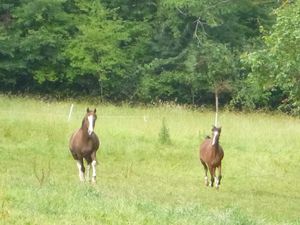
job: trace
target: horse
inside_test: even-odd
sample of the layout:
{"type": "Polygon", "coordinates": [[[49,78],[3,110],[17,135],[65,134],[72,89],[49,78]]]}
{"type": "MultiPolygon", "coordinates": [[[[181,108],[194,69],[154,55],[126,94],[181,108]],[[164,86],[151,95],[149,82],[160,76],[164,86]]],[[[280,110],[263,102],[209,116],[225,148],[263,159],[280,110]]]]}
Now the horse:
{"type": "Polygon", "coordinates": [[[200,160],[204,168],[205,172],[205,185],[213,187],[214,183],[215,180],[216,182],[216,188],[218,189],[221,182],[222,177],[221,172],[221,162],[224,156],[224,152],[222,148],[219,143],[219,139],[221,132],[221,127],[219,127],[213,126],[212,130],[213,138],[210,138],[208,135],[206,138],[200,146],[199,154],[200,158],[200,160]],[[208,179],[207,174],[208,168],[211,176],[211,180],[209,185],[208,180],[208,179]],[[216,168],[218,168],[218,177],[215,176],[216,168]]]}
{"type": "Polygon", "coordinates": [[[82,126],[76,131],[72,134],[69,143],[69,149],[73,157],[77,162],[77,166],[79,171],[79,178],[82,183],[85,179],[84,175],[85,173],[85,169],[83,159],[85,159],[87,164],[87,179],[89,182],[89,174],[91,164],[93,169],[92,178],[92,182],[95,183],[96,181],[96,166],[97,162],[96,157],[96,153],[98,149],[100,144],[99,139],[94,130],[95,124],[97,117],[96,113],[96,109],[91,110],[87,107],[86,114],[82,121],[82,126]]]}

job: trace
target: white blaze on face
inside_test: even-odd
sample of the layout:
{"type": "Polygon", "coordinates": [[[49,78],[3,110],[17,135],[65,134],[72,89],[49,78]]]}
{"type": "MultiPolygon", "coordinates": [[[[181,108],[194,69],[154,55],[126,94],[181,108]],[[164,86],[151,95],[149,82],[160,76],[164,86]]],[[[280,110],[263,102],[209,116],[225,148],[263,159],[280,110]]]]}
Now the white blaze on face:
{"type": "Polygon", "coordinates": [[[94,129],[93,122],[94,122],[93,115],[89,115],[88,118],[89,125],[88,128],[88,133],[90,136],[93,132],[93,127],[94,129]]]}
{"type": "Polygon", "coordinates": [[[215,145],[217,137],[219,133],[216,129],[213,133],[213,140],[212,145],[215,145]]]}

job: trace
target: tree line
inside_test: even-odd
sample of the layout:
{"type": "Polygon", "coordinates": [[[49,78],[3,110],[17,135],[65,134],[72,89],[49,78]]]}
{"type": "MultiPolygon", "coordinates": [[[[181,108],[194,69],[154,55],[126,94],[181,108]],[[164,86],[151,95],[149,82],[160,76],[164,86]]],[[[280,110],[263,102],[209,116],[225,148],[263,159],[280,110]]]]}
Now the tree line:
{"type": "Polygon", "coordinates": [[[1,0],[0,11],[0,88],[1,92],[26,93],[39,93],[62,97],[93,96],[105,101],[119,102],[121,101],[150,103],[160,101],[170,101],[182,104],[203,105],[214,103],[214,92],[219,92],[221,104],[240,109],[254,109],[261,108],[276,109],[295,114],[300,113],[300,55],[299,51],[300,41],[300,0],[238,0],[213,0],[209,1],[199,0],[83,0],[1,0]]]}

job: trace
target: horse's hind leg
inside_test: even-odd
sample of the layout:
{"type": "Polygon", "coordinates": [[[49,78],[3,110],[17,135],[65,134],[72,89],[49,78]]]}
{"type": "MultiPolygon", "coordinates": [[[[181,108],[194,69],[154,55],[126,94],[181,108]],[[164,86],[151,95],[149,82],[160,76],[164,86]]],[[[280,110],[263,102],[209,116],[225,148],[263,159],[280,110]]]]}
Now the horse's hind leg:
{"type": "Polygon", "coordinates": [[[95,183],[96,183],[96,163],[97,165],[96,158],[96,151],[94,151],[91,155],[92,161],[91,165],[92,163],[92,171],[93,169],[92,178],[92,182],[95,183]]]}
{"type": "Polygon", "coordinates": [[[200,160],[204,168],[205,172],[205,185],[208,186],[208,179],[207,174],[208,168],[205,162],[201,159],[200,160]]]}
{"type": "Polygon", "coordinates": [[[79,172],[79,177],[80,181],[84,181],[84,174],[85,170],[83,162],[83,159],[82,158],[77,160],[77,165],[79,172]]]}

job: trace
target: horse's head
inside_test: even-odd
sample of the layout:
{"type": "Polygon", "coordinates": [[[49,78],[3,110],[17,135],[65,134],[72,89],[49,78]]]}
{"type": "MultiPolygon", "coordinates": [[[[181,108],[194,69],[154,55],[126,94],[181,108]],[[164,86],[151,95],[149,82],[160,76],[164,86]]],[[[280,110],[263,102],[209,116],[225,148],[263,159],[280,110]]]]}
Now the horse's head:
{"type": "Polygon", "coordinates": [[[91,135],[94,131],[95,124],[97,117],[96,113],[96,109],[92,110],[91,111],[88,107],[87,109],[87,112],[84,118],[83,124],[85,123],[88,129],[88,134],[91,135]]]}
{"type": "Polygon", "coordinates": [[[216,145],[214,144],[218,143],[221,132],[221,127],[219,127],[213,126],[212,129],[212,134],[213,138],[212,145],[216,145]]]}

